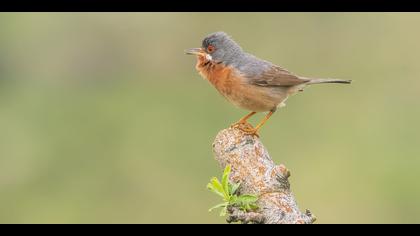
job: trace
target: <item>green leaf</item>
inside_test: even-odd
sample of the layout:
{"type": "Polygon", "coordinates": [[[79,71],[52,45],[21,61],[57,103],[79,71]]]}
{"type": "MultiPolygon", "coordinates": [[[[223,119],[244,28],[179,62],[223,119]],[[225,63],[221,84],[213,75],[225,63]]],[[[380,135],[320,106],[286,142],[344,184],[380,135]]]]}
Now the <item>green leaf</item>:
{"type": "Polygon", "coordinates": [[[232,195],[229,200],[229,204],[233,205],[238,202],[238,200],[237,202],[238,196],[234,195],[232,195]]]}
{"type": "Polygon", "coordinates": [[[228,203],[225,202],[225,203],[218,204],[210,208],[209,211],[210,212],[215,209],[222,207],[227,207],[228,203]]]}
{"type": "Polygon", "coordinates": [[[222,180],[222,186],[225,192],[229,195],[230,195],[229,186],[229,175],[231,171],[231,167],[230,165],[226,165],[226,166],[223,173],[222,180]]]}
{"type": "Polygon", "coordinates": [[[231,185],[229,186],[231,186],[230,190],[230,194],[233,195],[234,195],[240,186],[241,183],[235,183],[231,185]]]}
{"type": "Polygon", "coordinates": [[[245,194],[247,195],[239,195],[236,193],[240,187],[241,183],[229,183],[229,177],[231,170],[230,165],[227,165],[224,170],[221,183],[218,178],[215,177],[211,178],[210,183],[207,184],[207,188],[218,195],[223,197],[224,202],[210,208],[209,211],[211,211],[217,208],[222,208],[220,212],[220,216],[224,216],[227,214],[227,210],[228,206],[234,206],[238,207],[244,211],[249,211],[253,210],[258,209],[256,202],[258,201],[258,197],[255,195],[245,194]]]}
{"type": "Polygon", "coordinates": [[[239,197],[238,195],[237,201],[238,203],[246,205],[248,204],[255,203],[258,199],[258,197],[254,195],[240,195],[239,197]]]}
{"type": "Polygon", "coordinates": [[[259,208],[256,204],[252,204],[252,203],[249,205],[251,211],[252,210],[257,210],[259,208]]]}
{"type": "Polygon", "coordinates": [[[223,195],[225,201],[228,201],[229,200],[229,196],[228,193],[225,192],[222,185],[216,177],[214,177],[211,179],[211,183],[214,189],[218,192],[223,195]]]}
{"type": "Polygon", "coordinates": [[[258,208],[256,205],[252,204],[244,204],[246,205],[242,205],[241,208],[240,206],[241,210],[245,211],[249,211],[254,210],[258,208]]]}
{"type": "Polygon", "coordinates": [[[233,204],[239,207],[241,210],[246,211],[254,210],[258,209],[258,207],[255,203],[258,201],[258,197],[254,195],[239,195],[236,200],[233,204]]]}
{"type": "Polygon", "coordinates": [[[212,183],[208,183],[210,184],[207,184],[207,188],[211,191],[224,198],[225,197],[223,193],[218,191],[217,188],[216,190],[212,183]]]}

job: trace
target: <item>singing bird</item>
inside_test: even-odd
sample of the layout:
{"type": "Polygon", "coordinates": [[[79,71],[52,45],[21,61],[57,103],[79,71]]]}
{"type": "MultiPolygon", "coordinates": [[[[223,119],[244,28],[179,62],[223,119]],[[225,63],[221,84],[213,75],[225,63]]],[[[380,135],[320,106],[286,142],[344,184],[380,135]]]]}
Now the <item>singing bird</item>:
{"type": "Polygon", "coordinates": [[[278,108],[285,106],[285,101],[291,96],[299,92],[303,91],[305,87],[315,84],[334,83],[350,84],[351,80],[332,79],[310,78],[296,75],[282,67],[257,57],[244,51],[231,37],[224,32],[216,32],[204,37],[201,48],[193,48],[186,50],[186,54],[196,55],[197,59],[196,68],[202,77],[208,80],[218,91],[222,95],[229,101],[238,107],[252,112],[242,118],[232,126],[240,129],[249,134],[258,136],[258,131],[262,127],[278,108]],[[247,124],[248,119],[258,112],[269,112],[256,127],[240,125],[247,124]]]}

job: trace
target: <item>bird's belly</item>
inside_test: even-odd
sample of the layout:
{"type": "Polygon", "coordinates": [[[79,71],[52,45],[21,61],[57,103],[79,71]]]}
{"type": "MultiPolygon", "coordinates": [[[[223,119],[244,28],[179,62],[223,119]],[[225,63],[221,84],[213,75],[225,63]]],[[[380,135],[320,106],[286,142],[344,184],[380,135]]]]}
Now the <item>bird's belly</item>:
{"type": "Polygon", "coordinates": [[[283,101],[287,99],[287,93],[280,90],[273,90],[272,88],[253,86],[255,85],[243,85],[236,88],[238,89],[225,96],[230,102],[239,107],[247,110],[259,112],[263,112],[272,110],[278,107],[283,101]]]}
{"type": "Polygon", "coordinates": [[[230,102],[236,106],[251,111],[260,112],[269,111],[276,108],[288,97],[287,89],[279,87],[275,88],[258,86],[247,83],[247,81],[236,73],[232,68],[220,65],[212,64],[206,66],[202,66],[203,64],[198,63],[197,68],[202,76],[209,80],[218,91],[222,95],[230,102]]]}

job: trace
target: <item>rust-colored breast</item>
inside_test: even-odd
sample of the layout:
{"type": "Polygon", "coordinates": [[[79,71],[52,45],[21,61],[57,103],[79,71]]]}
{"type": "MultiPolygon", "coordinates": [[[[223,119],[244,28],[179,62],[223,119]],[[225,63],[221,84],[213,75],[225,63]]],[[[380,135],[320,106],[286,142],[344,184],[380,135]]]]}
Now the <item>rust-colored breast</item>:
{"type": "Polygon", "coordinates": [[[199,57],[196,67],[200,74],[212,84],[223,96],[228,97],[230,96],[235,88],[239,86],[240,78],[235,77],[235,73],[231,68],[227,67],[222,64],[218,64],[204,59],[199,57]]]}
{"type": "Polygon", "coordinates": [[[236,72],[235,69],[224,65],[208,61],[204,58],[198,57],[198,61],[196,65],[196,68],[202,76],[210,82],[219,92],[222,95],[229,101],[235,105],[244,109],[260,112],[263,111],[268,111],[276,107],[280,103],[283,98],[271,88],[256,86],[247,82],[246,78],[241,78],[239,73],[236,72]]]}

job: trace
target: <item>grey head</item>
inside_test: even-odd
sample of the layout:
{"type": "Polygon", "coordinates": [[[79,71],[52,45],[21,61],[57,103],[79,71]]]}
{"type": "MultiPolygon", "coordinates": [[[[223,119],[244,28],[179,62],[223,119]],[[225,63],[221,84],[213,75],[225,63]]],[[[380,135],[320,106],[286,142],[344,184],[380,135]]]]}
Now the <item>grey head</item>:
{"type": "Polygon", "coordinates": [[[203,39],[201,48],[193,48],[186,51],[187,54],[197,55],[201,55],[217,63],[223,63],[224,65],[231,66],[235,68],[244,74],[251,77],[256,76],[260,74],[272,66],[272,63],[258,58],[248,53],[244,52],[240,46],[227,34],[221,31],[210,34],[203,39]]]}
{"type": "Polygon", "coordinates": [[[232,64],[237,60],[244,54],[242,48],[228,35],[224,32],[215,32],[205,37],[202,42],[202,48],[210,55],[213,60],[217,62],[221,62],[227,65],[232,64]]]}
{"type": "Polygon", "coordinates": [[[228,35],[224,32],[215,32],[205,37],[202,43],[202,48],[211,56],[212,60],[222,63],[226,65],[235,67],[235,68],[249,76],[255,76],[259,75],[263,71],[271,67],[272,63],[258,58],[242,50],[242,48],[228,35]],[[209,53],[209,47],[214,49],[209,53]]]}

